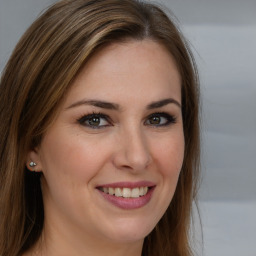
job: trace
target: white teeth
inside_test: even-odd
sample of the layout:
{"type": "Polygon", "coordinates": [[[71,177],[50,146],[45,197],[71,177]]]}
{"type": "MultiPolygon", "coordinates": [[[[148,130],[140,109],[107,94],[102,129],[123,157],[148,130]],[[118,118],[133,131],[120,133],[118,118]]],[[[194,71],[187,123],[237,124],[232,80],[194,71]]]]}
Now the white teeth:
{"type": "Polygon", "coordinates": [[[139,194],[140,196],[144,195],[144,189],[145,188],[141,187],[139,189],[139,194]]]}
{"type": "Polygon", "coordinates": [[[130,198],[132,193],[131,189],[127,188],[123,188],[123,197],[128,198],[129,196],[130,198]]]}
{"type": "MultiPolygon", "coordinates": [[[[114,195],[115,193],[115,192],[114,188],[108,188],[108,193],[111,195],[114,195]]],[[[103,191],[106,193],[107,193],[107,192],[103,191]]]]}
{"type": "Polygon", "coordinates": [[[139,191],[141,190],[138,188],[133,188],[131,192],[131,197],[136,198],[138,198],[140,195],[139,191]]]}
{"type": "Polygon", "coordinates": [[[115,188],[115,196],[120,197],[124,196],[123,195],[121,189],[122,188],[115,188]]]}
{"type": "Polygon", "coordinates": [[[108,187],[110,188],[105,187],[104,188],[100,188],[100,190],[107,194],[113,195],[117,197],[132,198],[138,198],[138,197],[146,195],[148,191],[148,187],[139,187],[131,189],[132,188],[114,188],[108,187]]]}

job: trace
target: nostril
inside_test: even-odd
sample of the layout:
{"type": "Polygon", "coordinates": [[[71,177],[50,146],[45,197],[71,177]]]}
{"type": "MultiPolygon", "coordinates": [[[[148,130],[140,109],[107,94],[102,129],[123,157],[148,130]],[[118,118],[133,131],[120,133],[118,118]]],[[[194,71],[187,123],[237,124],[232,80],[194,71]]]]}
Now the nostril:
{"type": "Polygon", "coordinates": [[[127,165],[123,165],[123,168],[128,169],[132,169],[131,166],[127,165]]]}

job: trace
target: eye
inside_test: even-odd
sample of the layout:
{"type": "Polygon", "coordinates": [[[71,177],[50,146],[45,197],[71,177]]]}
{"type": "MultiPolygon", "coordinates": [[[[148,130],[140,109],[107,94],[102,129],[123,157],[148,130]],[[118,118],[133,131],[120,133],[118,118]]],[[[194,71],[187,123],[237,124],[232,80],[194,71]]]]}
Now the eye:
{"type": "Polygon", "coordinates": [[[154,113],[149,116],[145,122],[146,125],[157,126],[166,126],[171,124],[176,123],[176,118],[172,115],[162,112],[164,113],[154,113]]]}
{"type": "Polygon", "coordinates": [[[105,115],[100,113],[92,113],[94,114],[89,114],[82,117],[83,118],[78,119],[78,121],[80,124],[90,128],[97,129],[102,128],[108,126],[112,125],[111,124],[108,116],[105,115]]]}

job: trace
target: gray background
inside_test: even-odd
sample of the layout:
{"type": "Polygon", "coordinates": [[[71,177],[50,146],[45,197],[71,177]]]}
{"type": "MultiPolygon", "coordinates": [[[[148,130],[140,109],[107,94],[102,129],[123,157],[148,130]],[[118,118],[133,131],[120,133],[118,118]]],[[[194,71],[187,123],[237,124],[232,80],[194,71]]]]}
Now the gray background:
{"type": "MultiPolygon", "coordinates": [[[[256,213],[256,113],[256,0],[162,0],[157,3],[162,3],[170,8],[179,20],[181,29],[190,41],[198,64],[201,77],[202,109],[202,163],[203,179],[200,192],[201,208],[205,238],[204,246],[205,248],[204,255],[231,255],[256,256],[256,223],[255,219],[256,213]]],[[[0,71],[2,70],[16,43],[25,30],[44,8],[56,1],[50,0],[0,0],[0,71]]]]}

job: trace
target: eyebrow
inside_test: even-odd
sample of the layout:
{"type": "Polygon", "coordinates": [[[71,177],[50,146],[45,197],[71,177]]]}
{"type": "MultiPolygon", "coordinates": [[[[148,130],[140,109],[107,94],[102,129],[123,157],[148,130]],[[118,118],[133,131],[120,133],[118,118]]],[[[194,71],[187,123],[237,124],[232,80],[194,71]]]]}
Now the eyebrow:
{"type": "Polygon", "coordinates": [[[97,100],[83,100],[76,102],[71,105],[66,109],[68,109],[76,107],[83,105],[90,105],[101,108],[113,110],[119,110],[120,108],[118,104],[116,104],[108,102],[97,100]]]}
{"type": "MultiPolygon", "coordinates": [[[[114,110],[120,110],[120,106],[117,104],[103,101],[99,100],[82,100],[72,104],[68,107],[65,109],[68,109],[76,107],[83,105],[89,105],[105,109],[114,110]]],[[[151,110],[151,109],[160,108],[166,105],[170,104],[174,104],[181,108],[181,104],[179,102],[172,98],[169,98],[165,99],[153,102],[148,105],[147,105],[146,109],[151,110]]]]}
{"type": "Polygon", "coordinates": [[[152,109],[159,108],[169,104],[174,104],[181,108],[181,104],[179,102],[172,98],[166,98],[168,99],[164,99],[159,101],[153,102],[147,106],[147,109],[150,109],[148,110],[152,109]]]}

